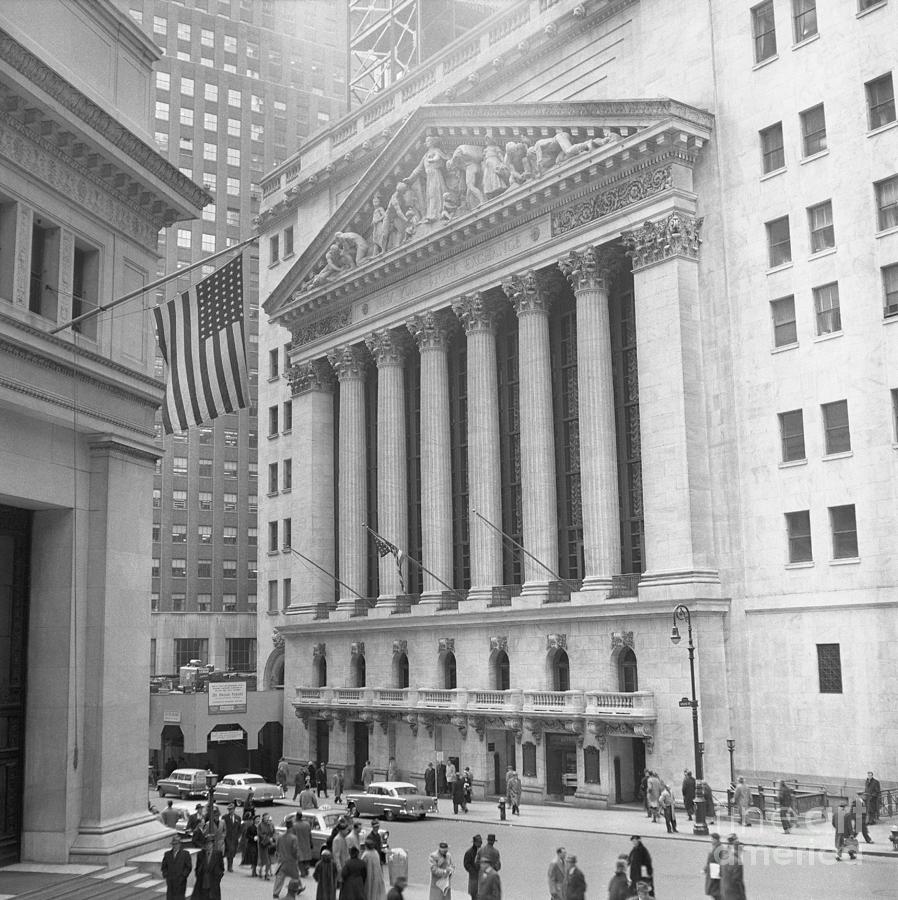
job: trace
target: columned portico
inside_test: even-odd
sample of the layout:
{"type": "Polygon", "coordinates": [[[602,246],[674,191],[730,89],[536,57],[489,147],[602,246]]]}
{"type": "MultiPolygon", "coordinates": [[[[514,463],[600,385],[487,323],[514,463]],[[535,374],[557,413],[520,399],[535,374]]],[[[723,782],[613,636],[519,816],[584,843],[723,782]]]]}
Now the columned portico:
{"type": "Polygon", "coordinates": [[[556,525],[556,493],[551,370],[548,317],[550,297],[541,290],[536,273],[529,271],[503,282],[502,288],[513,304],[519,320],[519,378],[520,388],[521,448],[524,545],[529,555],[524,562],[524,593],[542,592],[551,579],[550,570],[554,570],[558,560],[558,539],[556,525]]]}
{"type": "MultiPolygon", "coordinates": [[[[408,530],[406,462],[406,437],[404,403],[404,359],[407,351],[408,337],[398,329],[384,329],[368,336],[365,341],[378,367],[377,463],[378,467],[377,492],[377,532],[399,548],[406,546],[408,530]]],[[[394,608],[397,595],[403,592],[396,560],[389,554],[380,558],[378,608],[394,608]]]]}
{"type": "Polygon", "coordinates": [[[573,252],[558,264],[571,283],[577,301],[577,335],[578,403],[583,531],[585,566],[583,590],[607,590],[611,584],[611,576],[619,571],[621,558],[617,458],[608,297],[611,258],[609,252],[588,247],[581,252],[573,252]]]}
{"type": "Polygon", "coordinates": [[[467,346],[468,454],[471,577],[470,600],[490,598],[493,586],[502,582],[502,536],[477,518],[475,510],[491,523],[501,522],[501,488],[499,419],[497,402],[498,390],[495,320],[497,312],[480,291],[462,297],[452,305],[465,330],[467,346]]]}
{"type": "Polygon", "coordinates": [[[337,375],[340,393],[338,470],[339,544],[339,577],[344,584],[340,586],[339,608],[354,608],[357,596],[364,596],[367,579],[367,554],[365,550],[366,534],[363,527],[367,517],[366,491],[367,482],[364,381],[368,357],[364,347],[357,345],[342,345],[327,355],[337,375]]]}

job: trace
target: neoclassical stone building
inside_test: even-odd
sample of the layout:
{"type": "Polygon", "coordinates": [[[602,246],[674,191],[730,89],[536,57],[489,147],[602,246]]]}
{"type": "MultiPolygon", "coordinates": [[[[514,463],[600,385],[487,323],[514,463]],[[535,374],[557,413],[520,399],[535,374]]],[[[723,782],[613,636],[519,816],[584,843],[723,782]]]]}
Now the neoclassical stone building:
{"type": "Polygon", "coordinates": [[[878,497],[893,490],[894,398],[891,311],[898,248],[890,204],[895,136],[889,53],[875,32],[895,15],[892,3],[792,20],[788,3],[764,4],[733,17],[729,4],[711,3],[686,21],[664,0],[575,3],[522,0],[488,20],[377,100],[349,115],[264,180],[262,227],[268,321],[261,347],[273,366],[259,396],[273,420],[290,403],[294,432],[260,442],[269,491],[259,516],[269,539],[259,585],[269,593],[259,632],[276,640],[262,674],[285,666],[285,750],[292,759],[322,758],[356,776],[367,757],[383,770],[392,755],[405,775],[419,779],[427,761],[458,757],[486,793],[503,790],[506,765],[517,767],[529,797],[568,796],[598,804],[631,800],[644,765],[674,781],[693,760],[688,652],[669,640],[675,606],[689,607],[697,646],[697,694],[706,772],[718,788],[729,778],[728,739],[735,740],[737,769],[753,775],[852,779],[886,762],[879,740],[836,749],[829,740],[847,715],[870,722],[888,674],[874,659],[894,645],[893,599],[878,586],[895,582],[878,497]],[[848,31],[872,46],[850,100],[829,83],[828,54],[848,31]],[[380,554],[366,524],[402,553],[380,554]],[[839,288],[866,301],[839,310],[839,288]],[[846,648],[865,634],[865,661],[846,648]],[[295,258],[277,256],[288,233],[295,258]],[[795,53],[776,57],[792,33],[795,53]]]}

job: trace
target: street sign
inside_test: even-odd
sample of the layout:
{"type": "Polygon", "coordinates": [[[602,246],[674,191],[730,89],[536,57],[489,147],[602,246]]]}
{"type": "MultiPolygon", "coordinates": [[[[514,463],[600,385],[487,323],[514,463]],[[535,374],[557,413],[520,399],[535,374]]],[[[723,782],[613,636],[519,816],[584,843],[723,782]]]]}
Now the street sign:
{"type": "Polygon", "coordinates": [[[209,715],[228,713],[245,713],[247,701],[247,681],[237,681],[215,682],[211,681],[207,683],[208,706],[209,715]]]}
{"type": "Polygon", "coordinates": [[[209,735],[208,740],[214,742],[241,741],[244,737],[244,733],[240,728],[236,729],[217,731],[212,731],[209,735]]]}
{"type": "Polygon", "coordinates": [[[693,703],[687,697],[683,697],[678,703],[679,707],[684,708],[688,708],[692,707],[693,703]]]}

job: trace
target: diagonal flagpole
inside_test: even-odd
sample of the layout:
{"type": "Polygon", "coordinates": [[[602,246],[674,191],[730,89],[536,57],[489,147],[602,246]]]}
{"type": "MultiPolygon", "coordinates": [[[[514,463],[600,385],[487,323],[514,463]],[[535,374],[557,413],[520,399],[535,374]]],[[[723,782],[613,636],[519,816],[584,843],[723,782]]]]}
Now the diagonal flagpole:
{"type": "Polygon", "coordinates": [[[290,551],[326,575],[340,586],[345,588],[360,599],[365,600],[365,598],[347,584],[341,580],[334,574],[318,564],[291,546],[290,551]]]}

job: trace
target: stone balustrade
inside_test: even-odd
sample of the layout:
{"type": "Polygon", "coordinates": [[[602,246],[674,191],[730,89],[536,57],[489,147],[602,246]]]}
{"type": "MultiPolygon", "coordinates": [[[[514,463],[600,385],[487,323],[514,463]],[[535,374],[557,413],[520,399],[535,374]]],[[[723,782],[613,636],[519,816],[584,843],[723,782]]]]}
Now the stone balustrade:
{"type": "Polygon", "coordinates": [[[644,691],[631,693],[586,691],[585,695],[586,703],[586,715],[591,716],[612,716],[654,717],[656,713],[653,692],[644,691]]]}

